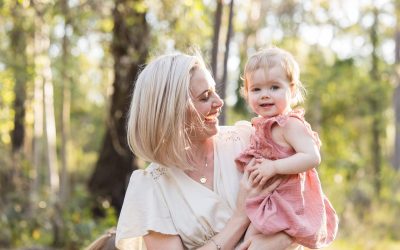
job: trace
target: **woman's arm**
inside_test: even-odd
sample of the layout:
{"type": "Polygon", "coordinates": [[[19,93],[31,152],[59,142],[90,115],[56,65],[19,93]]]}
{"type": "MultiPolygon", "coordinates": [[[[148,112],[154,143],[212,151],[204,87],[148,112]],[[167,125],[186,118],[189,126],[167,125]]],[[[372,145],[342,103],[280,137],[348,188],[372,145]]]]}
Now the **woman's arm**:
{"type": "Polygon", "coordinates": [[[197,249],[202,250],[209,250],[230,249],[234,249],[244,233],[250,223],[250,221],[247,216],[245,212],[245,201],[248,196],[251,189],[252,182],[250,182],[249,177],[249,173],[246,169],[240,182],[240,186],[237,198],[236,208],[232,216],[228,221],[223,230],[216,235],[208,242],[203,246],[197,249]]]}
{"type": "Polygon", "coordinates": [[[169,249],[174,250],[184,250],[184,248],[181,240],[179,236],[177,235],[170,235],[162,234],[157,232],[151,231],[150,233],[144,236],[143,237],[147,250],[169,249]]]}
{"type": "MultiPolygon", "coordinates": [[[[226,225],[222,231],[215,236],[208,242],[203,246],[197,249],[206,250],[229,249],[234,249],[247,227],[249,223],[247,216],[242,217],[239,213],[235,213],[231,218],[226,225]]],[[[146,245],[147,250],[157,250],[161,249],[170,250],[183,250],[185,249],[181,240],[178,235],[168,235],[155,232],[151,232],[144,236],[144,241],[146,245]]]]}
{"type": "Polygon", "coordinates": [[[238,249],[239,250],[261,250],[259,249],[266,250],[284,250],[288,248],[293,242],[293,241],[287,234],[283,233],[276,233],[278,234],[270,235],[266,236],[268,235],[257,234],[251,237],[242,243],[238,249]]]}

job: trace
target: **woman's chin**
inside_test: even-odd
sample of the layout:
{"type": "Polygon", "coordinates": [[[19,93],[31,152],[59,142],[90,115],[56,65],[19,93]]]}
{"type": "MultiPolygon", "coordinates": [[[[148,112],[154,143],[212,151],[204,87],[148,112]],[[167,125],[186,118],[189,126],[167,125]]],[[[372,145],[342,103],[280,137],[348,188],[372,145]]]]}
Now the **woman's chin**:
{"type": "Polygon", "coordinates": [[[215,136],[213,135],[217,134],[218,130],[218,123],[219,125],[218,121],[215,121],[211,122],[206,122],[207,128],[206,134],[210,136],[215,136]]]}

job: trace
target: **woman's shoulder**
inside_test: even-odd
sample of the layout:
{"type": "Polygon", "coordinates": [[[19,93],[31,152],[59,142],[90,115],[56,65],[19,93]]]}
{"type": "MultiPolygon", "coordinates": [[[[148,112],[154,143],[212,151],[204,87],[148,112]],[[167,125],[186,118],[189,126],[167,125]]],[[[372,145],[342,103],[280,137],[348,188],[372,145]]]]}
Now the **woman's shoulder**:
{"type": "Polygon", "coordinates": [[[138,169],[134,171],[133,172],[130,179],[130,183],[137,185],[151,185],[156,181],[162,176],[166,174],[168,170],[167,168],[162,166],[159,164],[155,163],[151,163],[150,165],[143,169],[138,169]]]}
{"type": "Polygon", "coordinates": [[[253,128],[250,122],[248,121],[241,120],[230,126],[220,126],[219,131],[218,135],[217,133],[217,137],[219,140],[228,141],[236,141],[245,138],[249,137],[253,131],[253,128]]]}

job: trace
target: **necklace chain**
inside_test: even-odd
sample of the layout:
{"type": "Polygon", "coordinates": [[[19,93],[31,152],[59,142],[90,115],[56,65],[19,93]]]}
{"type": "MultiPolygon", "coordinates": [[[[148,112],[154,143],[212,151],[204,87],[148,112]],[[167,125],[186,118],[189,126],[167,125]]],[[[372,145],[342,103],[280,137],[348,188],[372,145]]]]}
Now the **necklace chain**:
{"type": "Polygon", "coordinates": [[[205,158],[205,163],[203,173],[200,177],[199,182],[202,184],[206,184],[207,180],[207,178],[205,174],[206,170],[208,166],[207,155],[205,158]]]}

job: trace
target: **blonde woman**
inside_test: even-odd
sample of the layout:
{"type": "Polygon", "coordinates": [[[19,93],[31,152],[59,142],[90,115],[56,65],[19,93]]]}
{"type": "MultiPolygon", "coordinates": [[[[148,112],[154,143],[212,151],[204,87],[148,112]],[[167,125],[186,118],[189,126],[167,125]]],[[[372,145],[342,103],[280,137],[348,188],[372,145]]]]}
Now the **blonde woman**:
{"type": "MultiPolygon", "coordinates": [[[[215,91],[215,83],[200,56],[191,56],[184,54],[164,55],[149,63],[138,76],[133,94],[127,126],[129,144],[133,152],[151,164],[144,170],[137,170],[132,174],[118,223],[116,237],[116,246],[120,249],[135,249],[134,244],[140,237],[148,250],[169,249],[173,250],[190,249],[234,249],[242,238],[250,222],[245,213],[245,199],[262,190],[266,194],[272,190],[279,184],[280,180],[276,180],[267,189],[253,184],[254,177],[245,170],[243,174],[236,170],[234,159],[248,144],[251,132],[250,123],[239,123],[231,127],[218,127],[218,116],[223,103],[215,91]]],[[[273,236],[255,236],[247,241],[248,249],[285,249],[293,242],[286,234],[280,233],[273,236]]]]}

